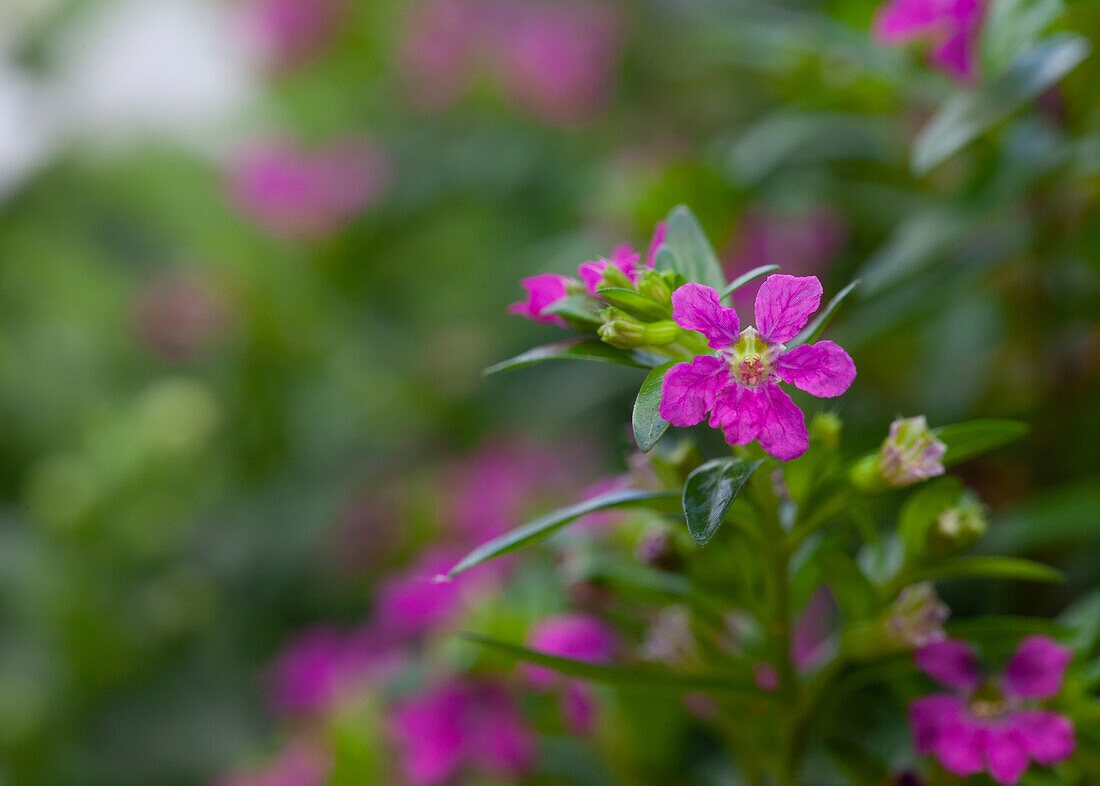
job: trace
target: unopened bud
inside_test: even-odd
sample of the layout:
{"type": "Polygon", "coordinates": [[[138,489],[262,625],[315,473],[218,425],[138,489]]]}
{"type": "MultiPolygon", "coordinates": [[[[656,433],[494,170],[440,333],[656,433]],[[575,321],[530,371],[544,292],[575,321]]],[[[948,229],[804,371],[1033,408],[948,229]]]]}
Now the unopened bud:
{"type": "Polygon", "coordinates": [[[643,274],[638,284],[638,289],[640,293],[663,307],[667,308],[670,314],[672,309],[671,296],[673,289],[667,279],[666,275],[654,270],[649,270],[643,274]]]}
{"type": "Polygon", "coordinates": [[[897,648],[919,648],[945,637],[942,626],[950,615],[950,610],[938,597],[932,584],[927,582],[904,588],[888,609],[885,623],[887,634],[897,648]]]}
{"type": "Polygon", "coordinates": [[[608,264],[603,272],[603,276],[602,287],[611,287],[627,289],[634,289],[634,284],[624,272],[612,264],[608,264]]]}
{"type": "Polygon", "coordinates": [[[924,416],[895,420],[891,425],[889,434],[876,455],[864,457],[852,469],[852,481],[863,490],[875,490],[887,487],[904,487],[944,473],[943,458],[946,452],[946,445],[932,434],[924,416]]]}
{"type": "Polygon", "coordinates": [[[598,330],[599,336],[604,342],[621,349],[630,349],[648,346],[664,346],[675,342],[682,331],[672,320],[665,320],[649,323],[643,323],[620,309],[613,307],[600,312],[604,322],[598,330]]]}
{"type": "Polygon", "coordinates": [[[636,548],[635,555],[639,562],[664,570],[673,570],[679,567],[680,560],[674,546],[672,535],[665,525],[655,525],[644,532],[636,548]]]}
{"type": "Polygon", "coordinates": [[[930,534],[930,546],[937,551],[952,551],[967,548],[977,541],[986,531],[988,525],[983,507],[979,501],[970,494],[964,494],[958,505],[943,511],[939,514],[930,534]]]}

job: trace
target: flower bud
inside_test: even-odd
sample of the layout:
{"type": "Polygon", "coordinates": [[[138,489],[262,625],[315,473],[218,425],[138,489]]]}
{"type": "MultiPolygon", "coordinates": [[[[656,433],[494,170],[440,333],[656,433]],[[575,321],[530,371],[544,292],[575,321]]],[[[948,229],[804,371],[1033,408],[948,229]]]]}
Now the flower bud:
{"type": "Polygon", "coordinates": [[[638,284],[638,291],[643,295],[671,311],[672,307],[671,296],[673,288],[663,273],[653,270],[648,270],[642,275],[638,284]]]}
{"type": "Polygon", "coordinates": [[[626,274],[613,264],[608,264],[603,271],[603,278],[601,287],[611,287],[627,289],[634,289],[634,284],[626,274]]]}
{"type": "Polygon", "coordinates": [[[612,307],[601,312],[601,316],[604,321],[598,331],[600,337],[604,342],[621,349],[629,349],[648,346],[663,346],[675,342],[681,333],[680,328],[671,320],[663,320],[652,323],[643,323],[620,309],[612,307]]]}
{"type": "Polygon", "coordinates": [[[674,570],[681,566],[679,556],[675,548],[671,532],[664,524],[653,526],[644,532],[636,547],[635,555],[639,562],[664,570],[674,570]]]}
{"type": "Polygon", "coordinates": [[[919,648],[945,637],[942,626],[950,615],[950,609],[940,601],[930,581],[904,588],[888,609],[885,623],[887,634],[897,648],[919,648]]]}
{"type": "Polygon", "coordinates": [[[978,500],[969,494],[964,494],[957,506],[946,509],[939,514],[929,534],[930,546],[937,551],[953,551],[965,549],[974,544],[985,532],[988,526],[984,509],[978,500]]]}
{"type": "Polygon", "coordinates": [[[864,457],[852,468],[852,479],[857,487],[869,491],[890,487],[898,488],[910,485],[944,473],[943,458],[946,452],[946,445],[932,434],[924,416],[895,420],[891,425],[889,434],[876,455],[864,457]]]}

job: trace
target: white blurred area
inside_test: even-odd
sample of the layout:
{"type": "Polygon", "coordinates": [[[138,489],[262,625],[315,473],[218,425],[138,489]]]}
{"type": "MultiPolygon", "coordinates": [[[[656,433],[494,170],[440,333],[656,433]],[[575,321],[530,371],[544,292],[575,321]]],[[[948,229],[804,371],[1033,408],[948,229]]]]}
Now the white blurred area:
{"type": "Polygon", "coordinates": [[[0,201],[12,193],[36,170],[61,150],[74,146],[95,151],[110,151],[148,140],[166,140],[214,155],[227,146],[227,132],[258,95],[259,66],[230,3],[207,0],[0,0],[0,201]],[[21,52],[32,39],[40,52],[32,66],[20,62],[21,52]]]}

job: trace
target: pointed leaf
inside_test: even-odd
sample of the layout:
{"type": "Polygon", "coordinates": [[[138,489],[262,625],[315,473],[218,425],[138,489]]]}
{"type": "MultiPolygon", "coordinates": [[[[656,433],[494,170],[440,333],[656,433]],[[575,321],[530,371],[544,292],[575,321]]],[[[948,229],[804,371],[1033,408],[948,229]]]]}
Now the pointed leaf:
{"type": "Polygon", "coordinates": [[[512,369],[525,367],[549,361],[568,360],[584,360],[611,363],[642,368],[651,368],[661,362],[661,357],[637,350],[621,350],[595,339],[581,339],[553,343],[537,347],[512,358],[489,367],[482,373],[489,375],[512,369]]]}
{"type": "Polygon", "coordinates": [[[605,297],[609,304],[640,318],[644,320],[655,320],[670,319],[673,313],[671,304],[663,305],[635,290],[613,287],[598,288],[597,293],[605,297]]]}
{"type": "Polygon", "coordinates": [[[1062,34],[1048,39],[1018,57],[1006,73],[991,84],[974,91],[959,92],[944,104],[916,139],[912,151],[911,166],[915,174],[923,175],[960,150],[999,122],[1056,83],[1083,61],[1090,51],[1090,43],[1080,35],[1062,34]]]}
{"type": "Polygon", "coordinates": [[[750,679],[738,680],[732,679],[727,675],[694,675],[651,667],[632,667],[603,665],[545,654],[514,644],[473,633],[462,632],[462,638],[519,661],[524,661],[553,669],[565,675],[616,686],[679,693],[700,691],[751,696],[758,696],[759,692],[750,679]]]}
{"type": "Polygon", "coordinates": [[[803,344],[812,342],[818,338],[832,320],[840,306],[856,287],[860,284],[860,279],[851,282],[832,298],[825,308],[793,339],[786,344],[788,350],[803,344]]]}
{"type": "Polygon", "coordinates": [[[671,253],[675,270],[683,274],[687,281],[700,283],[721,291],[725,286],[725,279],[717,257],[694,214],[685,206],[678,206],[671,211],[667,220],[667,229],[665,245],[671,253]]]}
{"type": "Polygon", "coordinates": [[[996,556],[968,556],[944,563],[905,572],[905,583],[916,583],[922,581],[965,578],[985,578],[1056,583],[1064,581],[1065,577],[1061,572],[1044,564],[1021,558],[996,556]]]}
{"type": "Polygon", "coordinates": [[[517,528],[474,549],[447,573],[447,577],[451,578],[475,566],[543,540],[580,517],[598,510],[633,506],[652,507],[671,511],[675,509],[672,501],[676,499],[676,493],[672,491],[662,491],[654,492],[629,489],[610,492],[555,511],[517,528]]]}
{"type": "Polygon", "coordinates": [[[726,513],[751,475],[762,464],[762,460],[751,461],[735,458],[723,458],[705,463],[688,476],[683,491],[683,507],[690,535],[700,545],[706,545],[718,530],[726,513]]]}
{"type": "Polygon", "coordinates": [[[756,279],[777,271],[781,268],[779,265],[770,264],[755,268],[738,277],[724,288],[720,292],[720,299],[724,299],[740,288],[756,279]]]}
{"type": "Polygon", "coordinates": [[[681,361],[671,360],[651,370],[643,382],[636,399],[633,410],[632,423],[635,440],[640,450],[644,453],[652,449],[671,424],[660,416],[658,411],[661,399],[664,376],[670,368],[681,361]]]}
{"type": "Polygon", "coordinates": [[[948,448],[944,458],[944,465],[951,465],[990,451],[1027,434],[1028,425],[1019,421],[1007,420],[983,419],[945,426],[932,431],[948,448]]]}
{"type": "Polygon", "coordinates": [[[554,314],[563,318],[572,328],[585,333],[595,334],[602,322],[599,313],[602,307],[601,302],[595,298],[581,294],[574,294],[561,299],[544,308],[543,313],[554,314]]]}

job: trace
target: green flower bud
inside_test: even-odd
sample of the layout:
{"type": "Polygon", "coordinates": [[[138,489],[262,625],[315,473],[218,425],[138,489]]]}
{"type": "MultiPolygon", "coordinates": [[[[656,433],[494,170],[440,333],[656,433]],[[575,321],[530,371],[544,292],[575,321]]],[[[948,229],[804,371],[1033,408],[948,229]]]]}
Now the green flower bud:
{"type": "Polygon", "coordinates": [[[622,271],[612,264],[608,264],[604,271],[602,287],[611,287],[627,289],[634,289],[634,283],[622,271]]]}
{"type": "Polygon", "coordinates": [[[653,270],[648,270],[642,275],[638,285],[638,291],[645,296],[668,310],[670,316],[672,311],[671,297],[673,289],[668,280],[666,274],[653,270]]]}
{"type": "Polygon", "coordinates": [[[986,532],[988,525],[983,506],[972,494],[965,493],[957,505],[943,511],[938,515],[934,524],[929,533],[930,547],[939,552],[963,550],[974,544],[986,532]]]}
{"type": "Polygon", "coordinates": [[[680,334],[680,328],[671,320],[662,320],[657,322],[645,323],[618,308],[612,307],[601,312],[601,316],[604,321],[598,332],[600,337],[604,342],[621,349],[629,349],[650,346],[664,346],[675,342],[680,334]]]}
{"type": "Polygon", "coordinates": [[[901,488],[944,473],[943,458],[946,452],[946,445],[932,434],[924,416],[895,420],[891,425],[889,434],[876,455],[864,457],[852,468],[851,479],[856,486],[865,491],[876,491],[891,487],[901,488]]]}

